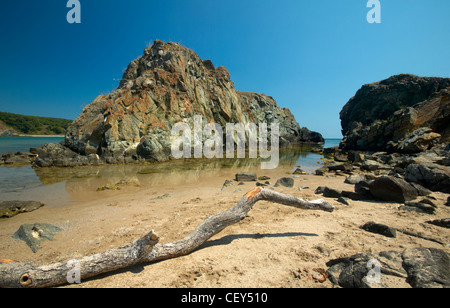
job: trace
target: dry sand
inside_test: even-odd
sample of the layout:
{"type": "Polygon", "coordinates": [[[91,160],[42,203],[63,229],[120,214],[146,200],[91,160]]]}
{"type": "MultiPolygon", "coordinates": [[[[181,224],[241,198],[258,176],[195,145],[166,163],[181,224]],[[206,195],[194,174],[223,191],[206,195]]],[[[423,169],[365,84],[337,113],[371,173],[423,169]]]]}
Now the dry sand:
{"type": "MultiPolygon", "coordinates": [[[[436,215],[412,213],[398,210],[399,204],[392,203],[351,201],[351,206],[346,206],[331,198],[324,198],[337,208],[333,213],[301,210],[267,202],[259,202],[243,221],[226,229],[212,238],[200,248],[187,256],[145,265],[140,265],[88,280],[68,287],[195,287],[260,288],[334,287],[328,279],[322,283],[311,277],[314,269],[321,268],[327,270],[326,262],[332,259],[350,256],[357,253],[393,250],[400,251],[412,247],[433,247],[450,251],[448,246],[398,233],[395,239],[361,230],[359,226],[370,221],[382,223],[392,227],[411,231],[449,243],[450,235],[448,229],[426,224],[427,220],[450,217],[450,208],[443,205],[448,195],[440,193],[432,193],[440,205],[436,215]]],[[[204,178],[200,177],[190,185],[125,187],[119,191],[95,192],[103,197],[97,200],[59,207],[46,206],[36,211],[0,221],[0,258],[32,262],[40,264],[64,261],[128,244],[153,228],[159,235],[163,243],[179,240],[195,229],[205,218],[232,207],[249,191],[256,187],[254,182],[229,187],[221,192],[222,185],[226,179],[232,179],[236,171],[228,170],[204,178]],[[53,224],[63,229],[52,242],[46,241],[41,244],[42,248],[34,255],[25,243],[10,236],[23,224],[36,222],[53,224]],[[151,200],[168,193],[167,198],[151,200]]],[[[344,176],[326,178],[312,175],[295,176],[295,188],[277,187],[278,191],[307,199],[318,199],[323,197],[313,193],[318,186],[324,185],[338,189],[352,190],[354,185],[344,184],[344,176]],[[298,186],[306,186],[310,189],[298,190],[298,186]]],[[[286,175],[287,170],[263,171],[259,170],[258,175],[268,175],[273,186],[277,179],[286,175]]],[[[407,283],[399,282],[399,287],[407,287],[407,283]]]]}

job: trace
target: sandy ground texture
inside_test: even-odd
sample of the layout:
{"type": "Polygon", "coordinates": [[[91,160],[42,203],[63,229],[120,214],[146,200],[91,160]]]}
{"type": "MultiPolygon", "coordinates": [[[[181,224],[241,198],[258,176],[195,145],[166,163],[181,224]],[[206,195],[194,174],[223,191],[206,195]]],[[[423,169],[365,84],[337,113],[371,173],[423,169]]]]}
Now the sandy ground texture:
{"type": "MultiPolygon", "coordinates": [[[[331,198],[324,198],[337,208],[333,213],[301,210],[267,202],[259,202],[243,221],[226,229],[212,238],[197,250],[186,256],[150,264],[139,265],[84,281],[80,284],[65,287],[149,287],[168,288],[191,287],[263,288],[334,287],[329,280],[321,281],[320,269],[326,270],[328,260],[364,252],[397,251],[415,247],[433,247],[450,251],[449,247],[430,241],[398,233],[397,238],[390,238],[364,231],[358,227],[369,221],[385,224],[391,227],[408,230],[449,244],[450,233],[447,229],[424,223],[430,220],[450,217],[450,208],[443,205],[449,195],[433,192],[439,206],[435,216],[401,211],[396,203],[351,201],[351,206],[346,206],[331,198]]],[[[248,182],[243,185],[236,185],[221,190],[224,181],[233,179],[236,171],[228,170],[212,176],[201,177],[189,184],[173,186],[168,185],[145,187],[128,186],[118,191],[100,191],[101,198],[93,201],[58,207],[46,206],[36,211],[0,221],[0,258],[24,261],[40,264],[66,261],[130,243],[153,228],[160,236],[163,244],[181,239],[191,232],[206,218],[236,205],[243,195],[255,187],[255,182],[248,182]],[[41,242],[42,248],[34,254],[23,241],[12,238],[12,234],[22,225],[36,222],[53,224],[63,229],[52,241],[41,242]]],[[[277,187],[277,191],[308,199],[318,199],[323,197],[314,193],[316,187],[324,185],[338,189],[353,190],[353,185],[344,184],[344,177],[338,176],[329,178],[311,175],[298,175],[293,188],[277,187]]],[[[287,175],[288,170],[259,171],[257,176],[268,175],[273,186],[277,179],[287,175]]],[[[405,282],[397,286],[404,287],[410,286],[405,282]]]]}

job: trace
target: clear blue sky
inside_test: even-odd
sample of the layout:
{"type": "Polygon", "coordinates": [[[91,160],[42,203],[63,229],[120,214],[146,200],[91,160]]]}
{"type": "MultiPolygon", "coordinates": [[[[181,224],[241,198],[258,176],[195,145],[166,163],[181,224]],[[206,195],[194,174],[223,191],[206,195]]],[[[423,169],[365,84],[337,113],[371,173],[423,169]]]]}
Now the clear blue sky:
{"type": "Polygon", "coordinates": [[[274,97],[280,106],[290,108],[300,125],[322,133],[326,138],[340,137],[339,111],[363,84],[378,81],[400,73],[409,73],[424,76],[450,77],[450,0],[380,0],[382,24],[369,24],[366,19],[367,11],[367,0],[225,0],[130,0],[124,1],[102,0],[81,0],[81,24],[69,24],[66,20],[67,0],[15,0],[0,2],[0,111],[75,119],[83,108],[100,94],[109,92],[116,88],[128,63],[140,55],[147,44],[155,39],[178,42],[196,52],[203,59],[211,59],[216,66],[227,66],[237,90],[263,93],[274,97]]]}

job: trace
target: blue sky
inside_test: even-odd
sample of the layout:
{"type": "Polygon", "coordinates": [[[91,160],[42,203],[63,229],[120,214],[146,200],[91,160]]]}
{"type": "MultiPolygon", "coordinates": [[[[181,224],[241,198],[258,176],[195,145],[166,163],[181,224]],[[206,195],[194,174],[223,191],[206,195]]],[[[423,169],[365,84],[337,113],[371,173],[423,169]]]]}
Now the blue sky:
{"type": "Polygon", "coordinates": [[[216,66],[227,66],[237,90],[263,93],[274,97],[280,106],[290,108],[300,125],[320,132],[327,138],[341,137],[339,111],[363,84],[378,81],[400,73],[409,73],[422,76],[450,77],[449,53],[450,49],[450,0],[381,0],[381,24],[369,24],[365,18],[370,9],[366,7],[367,0],[306,0],[166,0],[162,1],[146,0],[115,1],[111,0],[81,0],[81,24],[69,24],[66,19],[68,0],[5,0],[0,2],[0,111],[75,119],[84,107],[97,96],[114,90],[129,62],[140,56],[146,45],[156,39],[178,42],[194,51],[203,59],[211,59],[216,66]]]}

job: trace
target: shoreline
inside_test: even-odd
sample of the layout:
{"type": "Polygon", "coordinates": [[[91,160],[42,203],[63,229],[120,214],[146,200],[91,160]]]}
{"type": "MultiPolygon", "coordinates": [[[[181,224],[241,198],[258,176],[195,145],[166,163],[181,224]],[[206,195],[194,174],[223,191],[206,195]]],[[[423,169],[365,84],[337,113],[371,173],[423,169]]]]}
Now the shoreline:
{"type": "MultiPolygon", "coordinates": [[[[450,247],[400,233],[396,238],[389,238],[362,230],[360,226],[370,221],[374,221],[439,239],[446,244],[450,241],[450,235],[439,227],[425,224],[425,220],[449,217],[450,208],[439,206],[436,215],[429,215],[400,211],[396,202],[352,201],[349,206],[315,193],[316,187],[324,185],[344,190],[351,189],[351,185],[344,183],[345,176],[337,176],[328,178],[314,175],[290,175],[295,181],[294,188],[277,187],[275,191],[310,200],[323,198],[337,209],[332,213],[302,210],[268,202],[259,202],[243,221],[227,228],[207,241],[204,245],[186,256],[140,266],[140,272],[125,270],[83,281],[80,285],[68,285],[64,287],[152,287],[175,288],[183,287],[202,288],[278,287],[293,288],[332,288],[333,284],[328,279],[321,283],[309,275],[314,268],[328,269],[326,263],[334,259],[365,252],[396,251],[400,252],[407,248],[426,247],[442,249],[450,253],[450,247]]],[[[66,261],[128,244],[150,230],[154,230],[161,238],[161,244],[181,240],[201,224],[206,218],[235,206],[242,196],[255,187],[255,182],[246,182],[242,185],[235,184],[221,191],[225,180],[231,180],[236,170],[227,170],[171,187],[164,185],[147,185],[139,187],[128,186],[119,191],[96,192],[105,198],[74,203],[63,207],[45,206],[36,211],[22,214],[2,221],[0,225],[0,257],[10,259],[41,264],[66,261]],[[42,248],[34,255],[24,242],[11,237],[21,224],[38,222],[52,224],[64,229],[51,241],[41,242],[42,248]]],[[[258,176],[268,174],[272,185],[280,178],[286,176],[287,168],[268,172],[257,172],[258,176]]],[[[432,193],[440,204],[448,195],[441,193],[432,193]]],[[[403,279],[397,278],[399,287],[409,287],[403,279]]]]}

